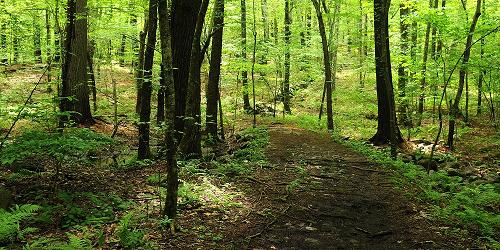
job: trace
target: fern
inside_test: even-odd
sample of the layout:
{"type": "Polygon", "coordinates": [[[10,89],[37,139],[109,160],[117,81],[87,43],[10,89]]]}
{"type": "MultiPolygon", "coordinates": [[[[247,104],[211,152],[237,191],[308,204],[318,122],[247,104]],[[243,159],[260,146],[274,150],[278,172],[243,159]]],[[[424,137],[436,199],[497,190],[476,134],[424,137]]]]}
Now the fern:
{"type": "Polygon", "coordinates": [[[85,238],[80,238],[72,234],[68,233],[68,242],[64,242],[57,238],[53,238],[41,237],[37,239],[30,244],[23,247],[23,250],[76,250],[74,249],[83,250],[88,250],[93,249],[92,244],[90,240],[85,238]]]}
{"type": "Polygon", "coordinates": [[[25,235],[36,231],[38,229],[29,227],[21,230],[21,222],[32,217],[40,208],[38,205],[25,204],[20,207],[16,205],[14,209],[10,212],[0,209],[0,243],[12,242],[17,239],[22,239],[25,235]]]}

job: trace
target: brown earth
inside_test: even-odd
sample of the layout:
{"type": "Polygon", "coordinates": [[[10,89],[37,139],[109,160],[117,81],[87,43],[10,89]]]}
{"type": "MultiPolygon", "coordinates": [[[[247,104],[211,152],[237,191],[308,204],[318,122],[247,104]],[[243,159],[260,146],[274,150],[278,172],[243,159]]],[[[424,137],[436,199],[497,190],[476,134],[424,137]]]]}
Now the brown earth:
{"type": "Polygon", "coordinates": [[[257,171],[254,180],[246,186],[247,193],[253,200],[255,215],[250,215],[245,224],[231,226],[223,230],[234,232],[227,240],[232,241],[231,248],[268,249],[465,249],[466,240],[443,234],[443,228],[431,221],[421,209],[405,198],[400,191],[395,190],[391,182],[391,172],[368,162],[366,158],[341,145],[334,143],[327,134],[321,134],[294,128],[280,126],[270,128],[270,142],[267,153],[272,166],[257,171]]]}

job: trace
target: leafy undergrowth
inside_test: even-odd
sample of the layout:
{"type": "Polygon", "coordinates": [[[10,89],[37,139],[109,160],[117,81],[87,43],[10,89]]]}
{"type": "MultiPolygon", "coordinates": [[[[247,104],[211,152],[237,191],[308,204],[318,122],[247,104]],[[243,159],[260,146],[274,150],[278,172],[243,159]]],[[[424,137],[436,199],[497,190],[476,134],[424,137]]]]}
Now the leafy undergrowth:
{"type": "MultiPolygon", "coordinates": [[[[9,227],[2,227],[0,231],[0,248],[49,249],[90,249],[101,248],[114,249],[118,248],[131,249],[159,249],[165,240],[165,234],[169,229],[170,219],[161,217],[162,203],[166,194],[164,168],[160,162],[152,162],[131,168],[130,163],[124,162],[124,166],[109,165],[106,169],[90,164],[94,167],[93,180],[69,171],[60,176],[57,182],[45,183],[42,177],[31,178],[32,183],[15,177],[8,183],[17,194],[14,203],[38,204],[15,207],[7,212],[0,209],[0,223],[9,227]],[[83,183],[96,185],[95,191],[74,191],[88,189],[83,183]],[[101,187],[102,183],[108,186],[106,190],[101,187]]],[[[174,238],[187,238],[205,244],[216,244],[224,239],[224,235],[216,218],[227,218],[244,207],[244,196],[232,183],[253,173],[254,168],[268,164],[264,151],[269,139],[266,127],[248,129],[236,135],[227,153],[216,159],[183,161],[179,162],[181,183],[179,189],[179,231],[174,238]],[[200,214],[210,215],[200,220],[200,214]]],[[[94,152],[112,144],[113,140],[85,129],[72,129],[62,134],[46,134],[35,132],[28,132],[13,140],[6,149],[7,154],[2,156],[6,164],[24,167],[46,157],[53,157],[56,152],[62,155],[59,159],[75,164],[72,169],[78,169],[79,164],[88,164],[87,159],[94,157],[94,152]],[[26,161],[13,157],[16,149],[26,153],[25,157],[31,157],[36,160],[26,161]]],[[[186,244],[183,240],[179,245],[186,244]]]]}
{"type": "Polygon", "coordinates": [[[478,242],[484,241],[492,248],[500,249],[500,242],[496,241],[500,238],[500,184],[474,183],[464,182],[461,177],[450,176],[444,171],[431,172],[429,175],[421,166],[410,163],[406,163],[399,159],[394,160],[390,157],[390,153],[386,150],[381,151],[374,148],[370,145],[359,141],[348,141],[342,140],[337,137],[336,141],[345,145],[355,150],[368,157],[375,162],[393,169],[398,173],[394,179],[394,183],[399,187],[406,190],[410,196],[414,196],[423,202],[431,206],[430,210],[433,216],[445,222],[470,233],[478,235],[478,242]]]}

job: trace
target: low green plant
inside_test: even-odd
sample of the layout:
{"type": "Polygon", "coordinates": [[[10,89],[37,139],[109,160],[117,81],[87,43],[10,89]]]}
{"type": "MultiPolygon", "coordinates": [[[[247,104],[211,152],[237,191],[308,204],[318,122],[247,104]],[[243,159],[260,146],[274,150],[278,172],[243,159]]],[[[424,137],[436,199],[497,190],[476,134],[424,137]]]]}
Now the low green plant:
{"type": "Polygon", "coordinates": [[[138,215],[133,212],[129,212],[119,220],[118,226],[116,230],[116,234],[118,237],[120,245],[125,248],[130,249],[134,249],[139,247],[145,243],[144,238],[145,232],[137,228],[137,223],[140,219],[138,215]]]}
{"type": "Polygon", "coordinates": [[[19,206],[17,204],[10,212],[2,209],[0,209],[0,244],[4,243],[13,242],[17,239],[23,239],[25,235],[38,231],[33,227],[28,227],[22,228],[21,224],[22,222],[33,218],[36,213],[41,207],[37,205],[27,204],[19,206]]]}
{"type": "Polygon", "coordinates": [[[74,250],[76,249],[81,250],[88,250],[93,249],[91,240],[84,238],[80,238],[70,233],[67,233],[68,239],[67,241],[58,238],[52,237],[41,237],[24,246],[23,250],[74,250]]]}

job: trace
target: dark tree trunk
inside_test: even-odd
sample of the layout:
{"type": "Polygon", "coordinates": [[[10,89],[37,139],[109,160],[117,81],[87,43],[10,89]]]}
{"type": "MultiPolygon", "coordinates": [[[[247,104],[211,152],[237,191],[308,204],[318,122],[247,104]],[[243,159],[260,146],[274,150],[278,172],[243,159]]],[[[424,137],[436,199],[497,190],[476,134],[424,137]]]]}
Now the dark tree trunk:
{"type": "MultiPolygon", "coordinates": [[[[0,63],[3,65],[7,65],[8,63],[7,44],[7,34],[6,36],[7,28],[7,23],[5,22],[1,24],[0,29],[0,63]]],[[[5,11],[5,0],[1,0],[0,3],[0,9],[2,12],[5,11]]]]}
{"type": "Polygon", "coordinates": [[[291,113],[290,102],[291,97],[290,96],[290,62],[291,54],[290,50],[291,50],[290,46],[291,34],[291,27],[290,4],[289,0],[285,0],[285,21],[284,27],[285,27],[284,31],[285,49],[285,57],[284,62],[285,66],[284,77],[283,90],[282,90],[284,110],[287,113],[291,113]]]}
{"type": "MultiPolygon", "coordinates": [[[[482,97],[483,91],[482,91],[484,79],[484,77],[486,73],[487,72],[481,68],[483,67],[481,67],[479,75],[478,84],[478,90],[477,109],[477,115],[480,115],[482,112],[482,97]]],[[[480,48],[480,61],[483,62],[484,53],[485,39],[483,39],[485,38],[481,39],[480,48]]],[[[483,1],[482,6],[483,10],[483,14],[485,11],[485,5],[484,0],[483,1]]]]}
{"type": "Polygon", "coordinates": [[[47,82],[49,83],[48,90],[50,92],[52,92],[51,86],[50,84],[52,80],[51,53],[50,44],[51,46],[51,30],[50,19],[49,10],[47,9],[45,10],[46,32],[46,43],[47,49],[46,47],[47,67],[47,82]]]}
{"type": "Polygon", "coordinates": [[[323,54],[324,65],[325,75],[326,97],[327,103],[327,126],[330,131],[334,129],[333,117],[332,96],[332,76],[330,56],[329,47],[322,13],[320,3],[316,0],[312,0],[317,15],[319,32],[322,40],[323,54]]]}
{"type": "Polygon", "coordinates": [[[401,38],[400,43],[401,55],[401,59],[398,66],[398,90],[401,101],[399,110],[402,123],[406,126],[410,126],[410,120],[408,114],[408,110],[409,106],[408,101],[406,97],[406,87],[408,83],[409,78],[408,69],[408,55],[409,33],[409,29],[407,21],[410,6],[404,3],[400,3],[400,28],[401,38]]]}
{"type": "MultiPolygon", "coordinates": [[[[86,16],[87,10],[87,0],[68,0],[67,14],[68,13],[66,32],[65,51],[64,65],[62,71],[62,88],[60,104],[60,108],[61,112],[70,112],[71,119],[78,124],[91,124],[94,122],[92,118],[90,106],[89,96],[87,62],[88,45],[87,30],[87,20],[86,16]]],[[[61,117],[61,126],[63,126],[67,121],[67,117],[61,117]]]]}
{"type": "Polygon", "coordinates": [[[92,90],[93,111],[96,112],[97,110],[97,92],[96,83],[93,60],[94,55],[95,51],[95,42],[91,41],[88,48],[87,59],[89,73],[91,90],[92,90]]]}
{"type": "Polygon", "coordinates": [[[456,121],[457,117],[459,113],[459,106],[465,83],[465,80],[467,71],[466,66],[469,60],[470,56],[470,49],[472,42],[473,36],[476,26],[478,20],[481,14],[481,0],[477,0],[477,4],[476,9],[469,31],[465,48],[465,51],[462,60],[462,64],[460,68],[459,76],[459,83],[458,88],[453,104],[451,108],[449,120],[448,141],[448,145],[453,151],[454,145],[454,137],[456,121]]]}
{"type": "Polygon", "coordinates": [[[55,64],[59,64],[61,60],[61,47],[60,43],[61,39],[61,29],[59,21],[59,0],[56,0],[55,11],[55,20],[54,39],[54,62],[55,64]]]}
{"type": "MultiPolygon", "coordinates": [[[[206,115],[206,122],[207,132],[214,140],[218,140],[218,133],[217,118],[218,112],[219,90],[219,86],[221,70],[222,49],[223,43],[224,10],[224,0],[216,0],[214,8],[213,25],[212,23],[213,31],[212,46],[210,62],[210,66],[209,79],[207,87],[206,100],[207,104],[206,115]]],[[[263,4],[266,2],[263,0],[263,4]]]]}
{"type": "Polygon", "coordinates": [[[175,91],[175,103],[176,101],[175,113],[176,117],[175,122],[175,129],[178,133],[175,135],[179,141],[182,136],[182,132],[184,129],[184,124],[187,90],[190,66],[191,52],[196,22],[201,3],[201,0],[192,0],[188,1],[184,0],[172,0],[172,38],[173,60],[175,91]]]}
{"type": "Polygon", "coordinates": [[[157,95],[157,110],[156,121],[158,125],[161,125],[165,120],[165,97],[166,99],[165,92],[166,84],[163,66],[163,64],[162,63],[160,72],[159,89],[157,95]]]}
{"type": "MultiPolygon", "coordinates": [[[[425,98],[425,91],[427,83],[426,79],[427,71],[427,64],[429,52],[429,44],[431,29],[431,23],[427,21],[427,24],[424,44],[423,59],[422,68],[421,72],[422,74],[420,90],[420,93],[418,105],[418,118],[417,125],[420,126],[422,121],[423,117],[425,98]]],[[[433,4],[432,0],[429,0],[429,7],[433,9],[433,4]]]]}
{"type": "Polygon", "coordinates": [[[159,21],[161,41],[162,57],[162,75],[164,76],[165,86],[165,129],[164,146],[163,144],[165,159],[168,167],[167,182],[167,193],[165,205],[164,215],[171,219],[175,219],[177,210],[177,195],[179,182],[178,179],[178,168],[176,158],[175,133],[174,129],[175,113],[175,91],[173,74],[172,55],[172,33],[170,20],[171,14],[171,9],[169,8],[167,0],[159,0],[159,21]]]}
{"type": "Polygon", "coordinates": [[[139,37],[139,48],[137,62],[137,67],[135,71],[135,76],[137,92],[136,105],[136,112],[139,116],[140,114],[141,100],[141,88],[143,80],[144,74],[144,57],[146,45],[146,39],[148,31],[148,21],[149,23],[148,17],[149,13],[145,10],[145,20],[143,30],[140,32],[139,37]]]}
{"type": "Polygon", "coordinates": [[[246,0],[241,0],[241,38],[242,52],[241,56],[244,63],[244,68],[242,72],[241,73],[242,78],[243,94],[244,110],[247,112],[251,112],[252,110],[250,103],[249,95],[248,82],[248,72],[246,63],[247,61],[247,30],[246,32],[247,26],[247,15],[246,0]]]}
{"type": "Polygon", "coordinates": [[[148,31],[147,41],[145,50],[144,65],[144,79],[142,83],[140,96],[141,94],[140,120],[139,125],[139,140],[138,159],[141,160],[146,159],[150,157],[150,129],[152,82],[152,72],[154,60],[154,55],[156,42],[158,6],[158,0],[150,0],[149,4],[148,31]]]}
{"type": "Polygon", "coordinates": [[[121,42],[119,54],[119,64],[122,68],[123,67],[125,66],[125,62],[126,44],[126,36],[127,35],[123,34],[121,40],[121,42]]]}
{"type": "Polygon", "coordinates": [[[376,72],[377,91],[378,103],[378,124],[377,133],[369,140],[376,145],[391,143],[393,150],[397,144],[403,142],[401,134],[397,125],[396,118],[394,95],[392,80],[388,25],[388,16],[390,1],[388,0],[374,0],[374,21],[376,72]]]}
{"type": "Polygon", "coordinates": [[[179,145],[179,150],[186,158],[197,158],[202,156],[201,147],[201,106],[201,65],[203,56],[201,52],[201,35],[202,35],[205,18],[209,3],[209,0],[203,0],[199,12],[196,23],[195,34],[194,32],[191,54],[187,95],[187,99],[185,115],[186,116],[183,137],[179,145]]]}

